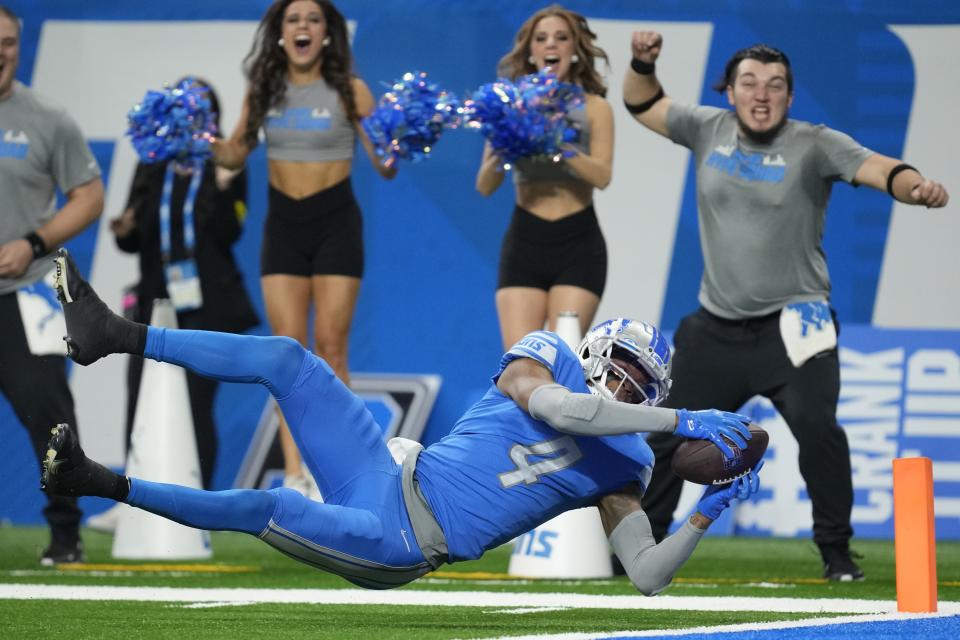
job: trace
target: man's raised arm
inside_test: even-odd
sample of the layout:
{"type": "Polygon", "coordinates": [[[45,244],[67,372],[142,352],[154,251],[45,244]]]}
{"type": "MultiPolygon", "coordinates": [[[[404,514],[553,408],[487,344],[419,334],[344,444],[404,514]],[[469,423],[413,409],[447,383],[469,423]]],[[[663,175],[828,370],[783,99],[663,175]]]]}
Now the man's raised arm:
{"type": "Polygon", "coordinates": [[[631,44],[632,58],[630,67],[625,74],[623,86],[623,96],[625,105],[636,120],[648,128],[667,137],[667,113],[671,100],[664,92],[655,72],[655,63],[661,52],[663,41],[661,34],[651,31],[633,32],[631,44]]]}

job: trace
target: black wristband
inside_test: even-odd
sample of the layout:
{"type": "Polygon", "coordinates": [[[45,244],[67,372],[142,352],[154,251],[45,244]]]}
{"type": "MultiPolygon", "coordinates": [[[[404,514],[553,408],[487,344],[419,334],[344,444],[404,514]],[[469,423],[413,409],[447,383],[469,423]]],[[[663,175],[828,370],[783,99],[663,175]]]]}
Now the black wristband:
{"type": "Polygon", "coordinates": [[[633,57],[630,65],[632,70],[638,74],[643,75],[652,75],[655,71],[655,63],[647,63],[635,57],[633,57]]]}
{"type": "Polygon", "coordinates": [[[30,243],[34,259],[42,257],[48,254],[49,252],[43,239],[35,232],[31,232],[24,236],[24,239],[30,243]]]}
{"type": "Polygon", "coordinates": [[[905,163],[900,163],[891,170],[888,175],[886,187],[887,191],[892,197],[896,198],[893,191],[893,185],[895,177],[901,172],[907,170],[912,170],[920,173],[915,167],[905,163]]]}
{"type": "Polygon", "coordinates": [[[631,114],[636,115],[641,114],[649,110],[657,102],[665,96],[662,86],[660,87],[657,93],[650,99],[640,104],[634,105],[623,101],[626,108],[631,114]]]}

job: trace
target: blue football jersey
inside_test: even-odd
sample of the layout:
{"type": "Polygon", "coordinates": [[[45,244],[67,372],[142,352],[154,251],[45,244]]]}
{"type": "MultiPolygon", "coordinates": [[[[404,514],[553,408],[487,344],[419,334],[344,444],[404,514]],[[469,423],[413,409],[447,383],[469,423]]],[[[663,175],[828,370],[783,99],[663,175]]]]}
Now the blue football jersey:
{"type": "Polygon", "coordinates": [[[450,562],[478,558],[484,551],[508,541],[567,510],[596,504],[601,497],[637,481],[644,489],[649,481],[654,455],[640,434],[598,437],[569,436],[536,419],[497,389],[496,382],[506,367],[517,358],[531,358],[548,369],[556,382],[577,393],[589,393],[578,358],[557,334],[541,330],[527,335],[504,355],[490,389],[455,425],[449,435],[422,451],[415,470],[421,489],[446,537],[450,562]]]}

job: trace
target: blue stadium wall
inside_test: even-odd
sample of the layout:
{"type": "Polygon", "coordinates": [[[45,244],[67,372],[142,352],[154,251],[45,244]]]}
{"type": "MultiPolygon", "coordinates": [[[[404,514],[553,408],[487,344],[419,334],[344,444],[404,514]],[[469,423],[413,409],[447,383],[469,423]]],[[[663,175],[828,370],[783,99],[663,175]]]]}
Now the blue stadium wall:
{"type": "MultiPolygon", "coordinates": [[[[951,109],[960,100],[960,80],[950,64],[960,50],[960,5],[933,1],[666,1],[650,3],[592,0],[565,3],[588,16],[611,55],[609,81],[618,125],[614,184],[598,198],[598,210],[611,250],[610,280],[600,315],[644,316],[670,330],[695,307],[701,269],[692,166],[687,155],[629,122],[617,103],[631,30],[653,26],[668,35],[660,68],[666,90],[676,97],[725,107],[724,98],[710,89],[732,51],[761,40],[789,52],[797,79],[792,117],[826,124],[850,134],[874,151],[905,158],[956,190],[960,185],[949,151],[959,142],[951,109]]],[[[910,211],[880,193],[838,185],[829,210],[824,243],[834,283],[833,302],[843,326],[844,389],[839,414],[851,437],[856,493],[854,523],[859,536],[892,537],[891,457],[924,454],[934,459],[939,537],[960,538],[960,302],[955,292],[960,263],[953,246],[958,235],[956,204],[942,212],[910,211]]],[[[360,156],[352,179],[365,216],[366,271],[352,332],[350,367],[359,372],[439,374],[444,382],[423,439],[428,443],[445,435],[462,412],[485,392],[501,350],[493,300],[500,243],[513,203],[509,183],[488,199],[472,189],[483,141],[470,131],[447,133],[428,162],[403,165],[395,181],[383,182],[360,156]]],[[[108,203],[101,225],[121,211],[133,161],[121,116],[146,90],[184,73],[201,71],[220,89],[226,129],[235,123],[242,87],[239,69],[253,26],[269,3],[262,0],[169,0],[159,3],[88,0],[84,2],[6,0],[24,21],[19,78],[74,109],[101,165],[108,188],[108,203]],[[150,33],[161,29],[171,59],[188,60],[174,69],[156,49],[141,50],[134,33],[150,33]],[[103,125],[101,103],[119,113],[103,125]]],[[[343,0],[337,3],[353,27],[357,71],[379,96],[384,84],[408,70],[421,69],[447,89],[462,94],[493,78],[496,64],[524,19],[546,2],[491,0],[486,2],[343,0]]],[[[757,535],[809,535],[809,502],[796,472],[794,444],[770,406],[758,400],[747,408],[773,432],[767,487],[758,501],[738,513],[734,530],[757,535]]],[[[81,429],[87,448],[114,466],[122,466],[122,364],[72,372],[81,429]]],[[[42,498],[26,435],[4,399],[0,399],[0,438],[7,458],[0,471],[0,519],[21,523],[41,523],[42,498]]],[[[265,400],[263,390],[226,385],[216,405],[221,445],[215,487],[230,487],[265,400]]],[[[135,279],[135,263],[118,257],[104,228],[95,225],[68,245],[108,298],[135,279]]],[[[262,147],[250,158],[250,204],[246,230],[234,251],[263,318],[258,280],[260,236],[266,210],[266,160],[262,147]]],[[[106,505],[93,499],[83,501],[91,513],[106,505]]]]}

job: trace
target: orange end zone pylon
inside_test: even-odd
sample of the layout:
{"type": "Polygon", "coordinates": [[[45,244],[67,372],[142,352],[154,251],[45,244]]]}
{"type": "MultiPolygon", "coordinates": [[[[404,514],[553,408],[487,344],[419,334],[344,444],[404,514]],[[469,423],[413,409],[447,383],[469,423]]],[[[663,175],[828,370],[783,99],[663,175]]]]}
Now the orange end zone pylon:
{"type": "Polygon", "coordinates": [[[931,459],[923,457],[893,459],[896,577],[898,612],[937,612],[936,552],[935,545],[932,464],[931,459]]]}

